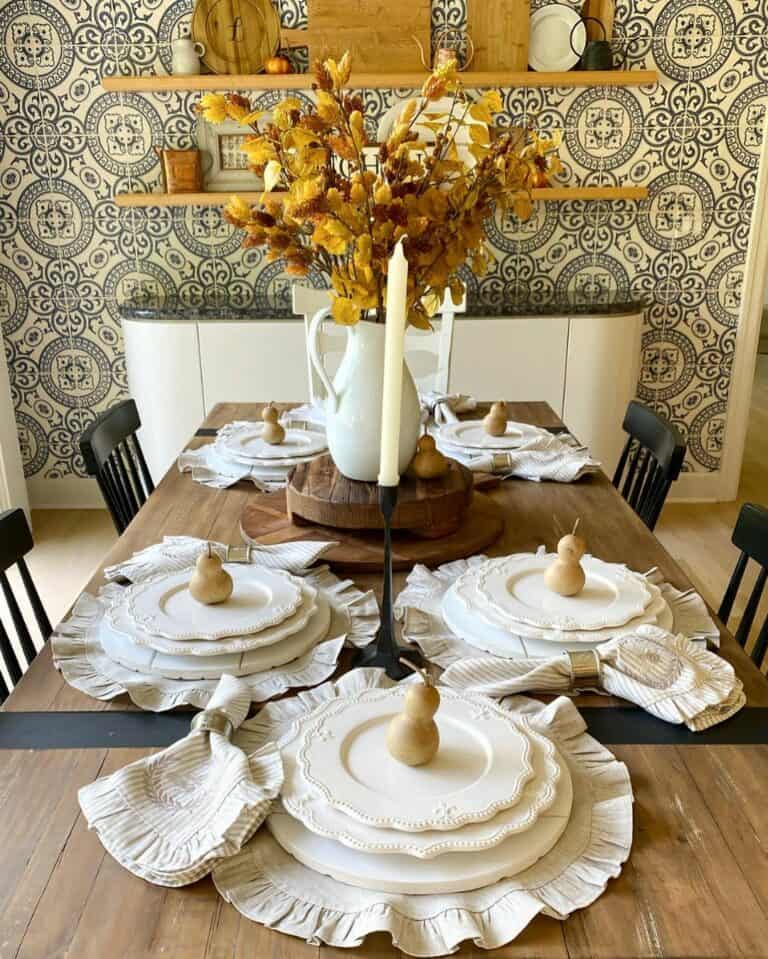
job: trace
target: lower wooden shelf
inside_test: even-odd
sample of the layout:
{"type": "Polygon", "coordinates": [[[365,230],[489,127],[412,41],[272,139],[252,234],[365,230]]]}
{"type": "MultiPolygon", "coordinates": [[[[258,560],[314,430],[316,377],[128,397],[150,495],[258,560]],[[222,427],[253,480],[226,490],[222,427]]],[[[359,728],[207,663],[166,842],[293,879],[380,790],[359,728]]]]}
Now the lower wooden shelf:
{"type": "MultiPolygon", "coordinates": [[[[257,203],[262,195],[261,191],[233,191],[229,192],[162,193],[118,193],[115,198],[116,205],[123,208],[136,207],[175,207],[198,206],[217,206],[226,204],[233,194],[248,202],[257,203]]],[[[561,202],[579,200],[641,200],[648,197],[648,187],[639,186],[605,187],[595,186],[591,187],[556,187],[532,190],[532,200],[547,202],[561,202]]]]}

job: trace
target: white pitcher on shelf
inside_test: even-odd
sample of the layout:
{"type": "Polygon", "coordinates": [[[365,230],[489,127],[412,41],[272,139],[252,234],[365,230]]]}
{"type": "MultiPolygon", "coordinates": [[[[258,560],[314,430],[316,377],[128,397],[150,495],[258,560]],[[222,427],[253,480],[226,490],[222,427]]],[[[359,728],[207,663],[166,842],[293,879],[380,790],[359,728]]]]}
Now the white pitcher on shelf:
{"type": "MultiPolygon", "coordinates": [[[[336,466],[343,475],[354,480],[376,482],[379,473],[384,359],[385,325],[363,320],[354,326],[345,327],[347,338],[345,353],[333,382],[329,377],[319,345],[319,336],[323,322],[330,316],[330,308],[324,308],[315,315],[310,325],[308,343],[310,360],[326,392],[326,425],[328,448],[336,466]]],[[[408,366],[404,361],[399,458],[400,474],[404,474],[414,455],[420,433],[420,412],[418,394],[408,366]]]]}
{"type": "Polygon", "coordinates": [[[193,40],[189,37],[179,37],[171,42],[172,58],[172,75],[198,75],[201,71],[200,58],[205,55],[205,46],[201,43],[193,40]]]}

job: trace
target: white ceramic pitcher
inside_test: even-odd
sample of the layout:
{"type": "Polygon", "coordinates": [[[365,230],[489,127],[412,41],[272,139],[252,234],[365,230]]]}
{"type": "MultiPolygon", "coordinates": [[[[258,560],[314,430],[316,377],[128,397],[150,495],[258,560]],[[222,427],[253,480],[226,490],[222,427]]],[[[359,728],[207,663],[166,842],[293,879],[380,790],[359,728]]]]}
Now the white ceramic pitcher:
{"type": "MultiPolygon", "coordinates": [[[[328,374],[319,348],[318,337],[322,324],[330,316],[330,308],[325,308],[315,315],[310,325],[308,342],[310,360],[326,391],[326,426],[329,451],[337,467],[344,476],[355,480],[375,482],[379,474],[384,360],[385,325],[366,321],[345,328],[347,335],[347,344],[342,362],[332,383],[328,374]]],[[[417,391],[408,367],[404,361],[399,461],[399,472],[403,474],[414,456],[420,433],[420,409],[417,391]]]]}
{"type": "Polygon", "coordinates": [[[200,59],[205,53],[205,47],[202,43],[193,41],[190,37],[179,37],[171,42],[172,58],[172,74],[177,75],[200,75],[200,59]]]}

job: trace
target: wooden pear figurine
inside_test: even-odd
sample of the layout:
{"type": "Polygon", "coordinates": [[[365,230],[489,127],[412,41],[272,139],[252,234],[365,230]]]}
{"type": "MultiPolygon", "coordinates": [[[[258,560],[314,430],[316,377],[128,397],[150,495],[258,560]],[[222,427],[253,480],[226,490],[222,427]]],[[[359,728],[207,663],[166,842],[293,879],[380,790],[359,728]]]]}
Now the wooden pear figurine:
{"type": "Polygon", "coordinates": [[[490,411],[483,421],[484,430],[489,436],[498,437],[505,435],[508,418],[508,409],[505,401],[499,401],[492,404],[490,411]]]}
{"type": "Polygon", "coordinates": [[[580,562],[586,551],[586,544],[583,538],[576,535],[578,524],[578,519],[572,532],[559,540],[557,548],[558,557],[545,572],[545,583],[549,589],[562,596],[575,596],[583,590],[586,579],[585,574],[580,562]]]}
{"type": "Polygon", "coordinates": [[[387,730],[386,743],[389,753],[397,760],[408,766],[419,766],[427,763],[435,757],[439,747],[439,730],[433,718],[440,705],[440,695],[426,670],[418,670],[406,658],[401,658],[401,662],[420,674],[423,682],[410,686],[406,694],[403,711],[391,720],[387,730]]]}
{"type": "Polygon", "coordinates": [[[262,410],[262,418],[264,426],[261,437],[268,445],[278,445],[282,444],[285,438],[285,430],[278,421],[279,412],[271,402],[262,410]]]}
{"type": "Polygon", "coordinates": [[[229,599],[233,590],[233,580],[229,573],[223,568],[222,561],[218,554],[213,552],[209,543],[206,551],[198,557],[195,569],[189,584],[189,591],[194,599],[204,605],[214,605],[222,603],[229,599]]]}
{"type": "Polygon", "coordinates": [[[413,473],[420,479],[428,480],[442,477],[448,471],[449,461],[436,447],[436,442],[432,436],[426,433],[418,441],[416,454],[412,462],[413,473]]]}

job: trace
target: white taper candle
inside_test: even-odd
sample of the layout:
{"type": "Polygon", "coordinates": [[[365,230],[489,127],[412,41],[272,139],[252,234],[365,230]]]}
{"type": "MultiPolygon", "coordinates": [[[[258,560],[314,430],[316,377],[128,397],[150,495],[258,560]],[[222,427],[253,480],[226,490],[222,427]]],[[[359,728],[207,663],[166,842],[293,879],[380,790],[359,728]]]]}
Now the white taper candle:
{"type": "Polygon", "coordinates": [[[380,486],[397,486],[399,482],[399,457],[403,370],[407,307],[408,262],[405,256],[402,238],[398,243],[389,262],[387,282],[385,348],[381,430],[380,469],[378,480],[380,486]]]}

